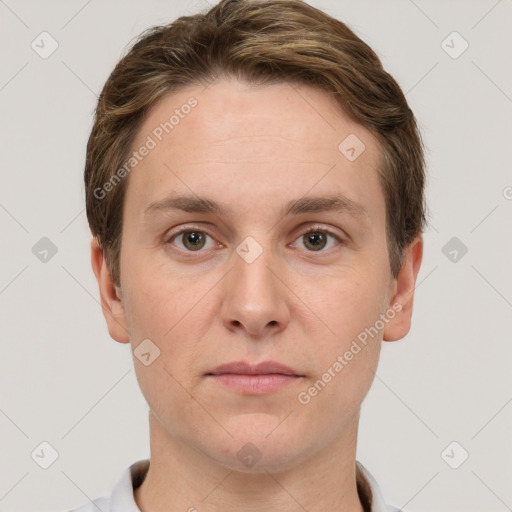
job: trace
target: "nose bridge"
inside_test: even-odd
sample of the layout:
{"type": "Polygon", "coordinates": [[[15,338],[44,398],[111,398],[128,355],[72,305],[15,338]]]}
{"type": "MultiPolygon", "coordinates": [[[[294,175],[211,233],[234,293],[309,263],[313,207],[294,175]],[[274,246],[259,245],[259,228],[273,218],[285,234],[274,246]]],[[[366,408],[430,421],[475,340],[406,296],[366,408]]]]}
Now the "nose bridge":
{"type": "Polygon", "coordinates": [[[285,289],[278,279],[274,276],[274,269],[277,263],[269,243],[262,246],[254,237],[248,237],[239,244],[233,257],[234,268],[226,282],[222,312],[224,324],[231,329],[235,327],[244,328],[252,335],[263,334],[269,329],[283,329],[287,323],[289,316],[285,289]]]}
{"type": "Polygon", "coordinates": [[[270,248],[263,249],[259,255],[255,254],[256,249],[252,247],[248,249],[242,245],[238,250],[235,260],[235,265],[234,274],[237,282],[235,287],[246,294],[257,296],[261,295],[258,300],[262,303],[273,296],[273,276],[269,269],[271,267],[273,259],[270,248]]]}

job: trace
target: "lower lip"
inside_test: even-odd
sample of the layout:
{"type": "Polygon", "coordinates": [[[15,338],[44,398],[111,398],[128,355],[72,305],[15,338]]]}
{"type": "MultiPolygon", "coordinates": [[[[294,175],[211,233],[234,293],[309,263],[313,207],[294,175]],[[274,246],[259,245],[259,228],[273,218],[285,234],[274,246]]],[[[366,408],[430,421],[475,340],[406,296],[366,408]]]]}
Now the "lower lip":
{"type": "Polygon", "coordinates": [[[245,394],[254,394],[254,395],[270,393],[279,390],[296,381],[301,378],[299,376],[279,374],[264,374],[258,375],[236,374],[220,374],[216,375],[208,375],[220,384],[245,394]]]}

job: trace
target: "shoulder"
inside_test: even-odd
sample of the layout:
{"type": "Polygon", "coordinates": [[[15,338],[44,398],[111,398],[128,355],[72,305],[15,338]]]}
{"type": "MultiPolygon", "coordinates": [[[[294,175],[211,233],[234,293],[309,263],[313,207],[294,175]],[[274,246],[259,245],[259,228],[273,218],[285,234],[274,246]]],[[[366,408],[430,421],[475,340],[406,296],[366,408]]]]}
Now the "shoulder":
{"type": "Polygon", "coordinates": [[[100,497],[81,506],[67,512],[98,512],[99,509],[103,512],[111,512],[110,503],[110,498],[104,497],[100,497]]]}
{"type": "Polygon", "coordinates": [[[134,488],[139,486],[144,479],[149,467],[149,459],[144,459],[134,463],[123,471],[113,488],[110,496],[104,496],[96,499],[67,512],[141,512],[135,501],[134,494],[134,488]]]}
{"type": "Polygon", "coordinates": [[[360,462],[356,460],[356,476],[358,487],[358,491],[365,502],[363,505],[371,512],[405,512],[405,511],[394,506],[387,504],[383,496],[380,487],[375,479],[366,467],[360,462]]]}

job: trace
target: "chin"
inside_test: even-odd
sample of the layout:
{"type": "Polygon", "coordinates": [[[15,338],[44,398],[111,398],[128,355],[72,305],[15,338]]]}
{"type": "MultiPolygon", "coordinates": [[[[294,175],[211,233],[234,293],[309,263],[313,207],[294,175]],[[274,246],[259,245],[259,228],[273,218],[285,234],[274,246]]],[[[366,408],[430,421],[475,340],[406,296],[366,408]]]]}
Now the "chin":
{"type": "Polygon", "coordinates": [[[306,456],[308,451],[314,451],[312,446],[309,450],[305,449],[309,440],[303,439],[297,429],[297,424],[292,424],[267,414],[253,413],[239,416],[226,423],[226,430],[234,437],[224,436],[216,453],[212,453],[214,447],[211,443],[207,449],[220,464],[230,470],[245,473],[277,473],[286,471],[298,465],[306,456]]]}

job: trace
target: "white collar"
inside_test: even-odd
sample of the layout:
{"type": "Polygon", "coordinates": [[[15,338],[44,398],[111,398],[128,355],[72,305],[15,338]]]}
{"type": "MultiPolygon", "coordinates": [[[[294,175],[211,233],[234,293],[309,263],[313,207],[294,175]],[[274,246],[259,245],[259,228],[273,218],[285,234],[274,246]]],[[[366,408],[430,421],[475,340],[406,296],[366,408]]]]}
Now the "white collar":
{"type": "MultiPolygon", "coordinates": [[[[140,512],[134,498],[134,488],[138,487],[142,482],[146,474],[149,467],[149,459],[144,459],[136,462],[124,470],[114,487],[110,498],[100,498],[71,512],[87,512],[95,510],[101,505],[100,510],[112,512],[140,512]]],[[[358,485],[358,490],[368,497],[368,500],[371,505],[371,512],[400,512],[397,508],[387,505],[384,500],[379,487],[376,481],[364,466],[358,461],[356,461],[356,473],[358,485]]]]}

